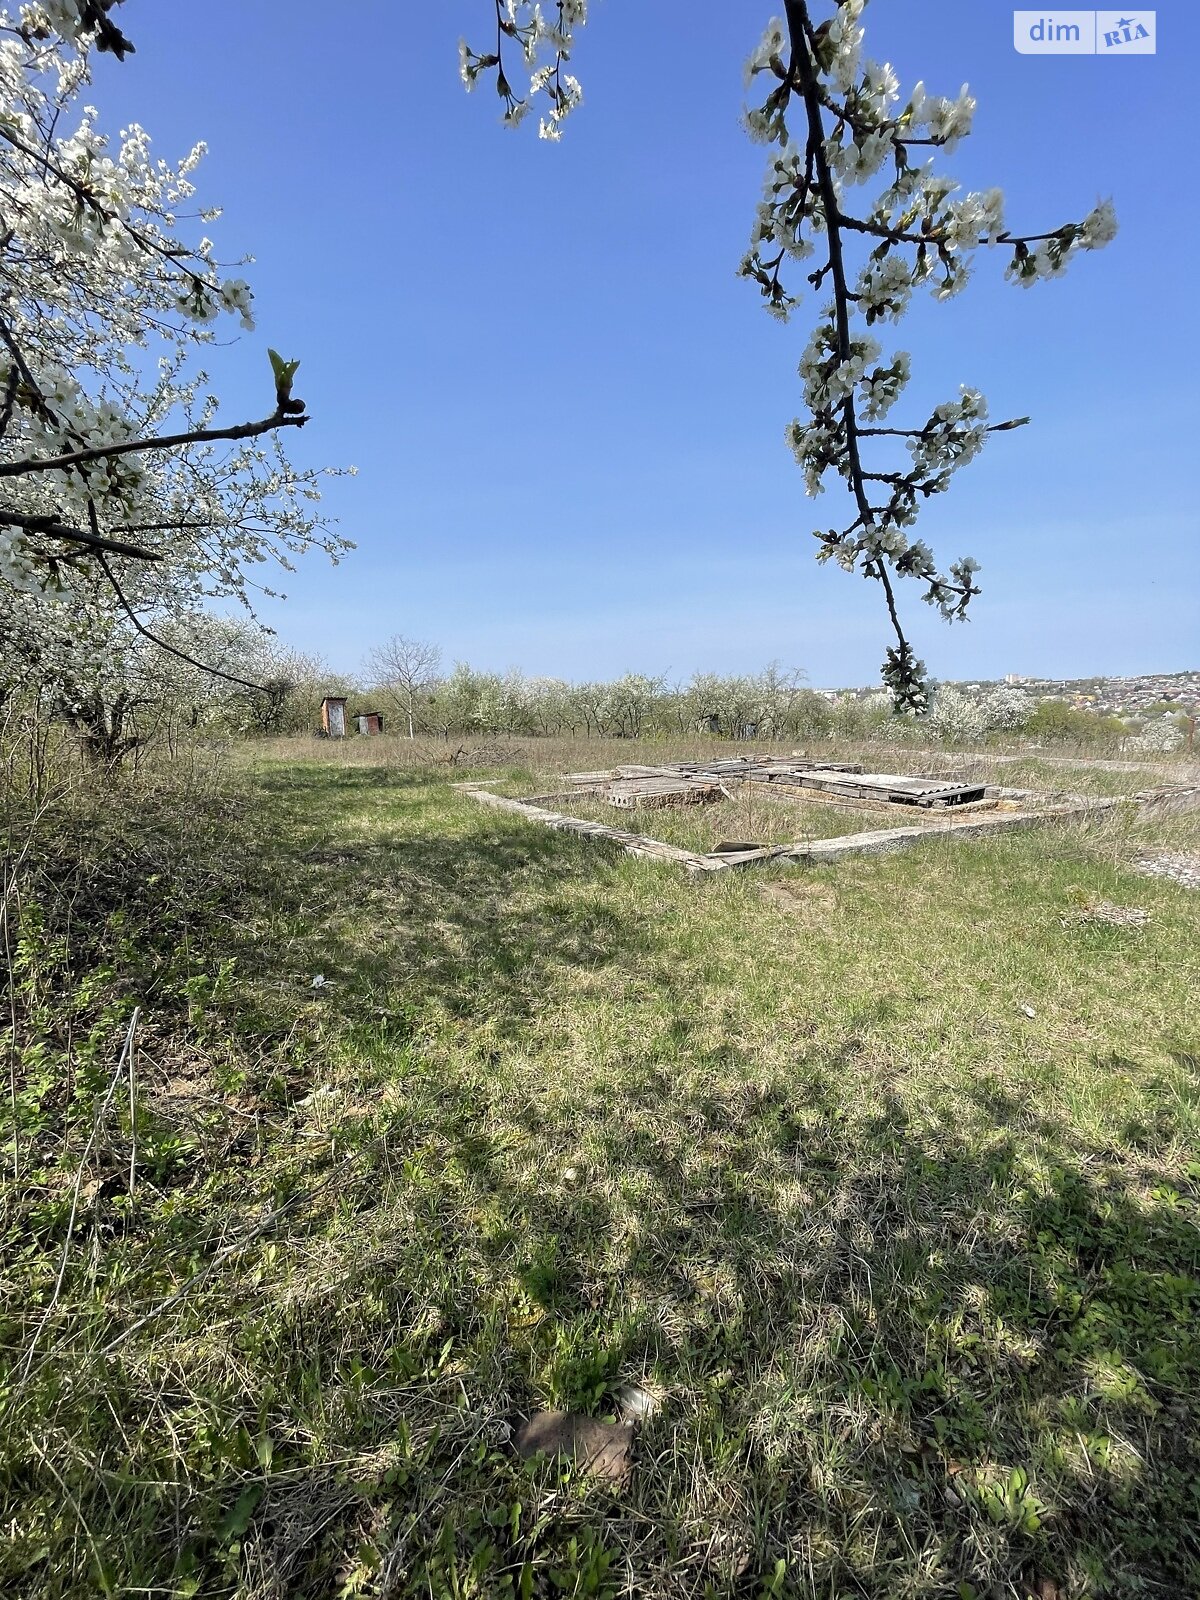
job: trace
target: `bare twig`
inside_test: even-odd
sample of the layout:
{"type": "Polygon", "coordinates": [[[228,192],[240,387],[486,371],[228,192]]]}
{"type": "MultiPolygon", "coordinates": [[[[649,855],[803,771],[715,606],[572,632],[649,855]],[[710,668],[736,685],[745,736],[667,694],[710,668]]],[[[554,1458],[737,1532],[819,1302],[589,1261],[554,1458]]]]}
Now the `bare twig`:
{"type": "Polygon", "coordinates": [[[130,1130],[130,1160],[128,1192],[130,1200],[134,1198],[137,1149],[137,1130],[136,1123],[137,1105],[135,1060],[136,1054],[133,1036],[133,1031],[131,1026],[127,1050],[130,1130]]]}

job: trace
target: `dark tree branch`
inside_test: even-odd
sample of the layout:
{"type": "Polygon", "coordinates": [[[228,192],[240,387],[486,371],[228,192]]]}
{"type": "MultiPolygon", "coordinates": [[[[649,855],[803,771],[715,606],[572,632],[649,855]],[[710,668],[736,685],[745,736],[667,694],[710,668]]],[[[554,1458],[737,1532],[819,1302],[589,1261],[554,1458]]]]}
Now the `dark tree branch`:
{"type": "Polygon", "coordinates": [[[0,412],[0,440],[4,437],[12,418],[19,378],[18,368],[14,362],[10,370],[2,408],[0,412]]]}
{"type": "MultiPolygon", "coordinates": [[[[937,431],[938,424],[931,422],[920,428],[906,429],[891,427],[880,427],[860,426],[858,430],[860,437],[879,437],[888,436],[908,438],[927,438],[937,431]]],[[[1028,416],[988,425],[985,432],[1011,431],[1019,427],[1028,425],[1031,420],[1028,416]]]]}
{"type": "MultiPolygon", "coordinates": [[[[945,234],[934,231],[922,234],[901,231],[887,224],[850,216],[838,211],[838,223],[842,227],[893,242],[928,246],[937,246],[945,241],[945,234]]],[[[980,247],[995,244],[1007,246],[1025,245],[1063,238],[1071,231],[1071,224],[1052,232],[1032,235],[1015,235],[1006,231],[994,236],[983,236],[977,242],[980,247]]]]}
{"type": "Polygon", "coordinates": [[[202,662],[167,642],[147,628],[134,611],[104,556],[100,555],[98,559],[113,590],[124,612],[138,633],[164,651],[210,675],[260,694],[269,694],[269,689],[202,662]]]}
{"type": "Polygon", "coordinates": [[[27,458],[14,462],[0,463],[0,477],[26,475],[38,472],[67,469],[94,461],[154,450],[161,450],[216,441],[231,441],[260,436],[281,427],[303,427],[309,419],[306,415],[291,416],[278,410],[269,417],[260,421],[216,429],[198,429],[175,434],[128,441],[117,445],[84,448],[61,456],[40,459],[27,458]]]}
{"type": "Polygon", "coordinates": [[[113,524],[112,532],[128,533],[157,531],[194,530],[213,527],[217,525],[213,519],[195,520],[174,520],[113,524]]]}
{"type": "Polygon", "coordinates": [[[14,512],[0,510],[0,523],[20,528],[28,532],[51,537],[78,544],[86,548],[141,560],[154,562],[163,559],[161,554],[137,545],[113,539],[96,531],[83,530],[62,523],[53,515],[25,515],[14,512]]]}
{"type": "MultiPolygon", "coordinates": [[[[844,219],[839,206],[835,184],[826,158],[820,87],[809,41],[813,31],[804,0],[786,0],[786,17],[793,50],[789,78],[797,84],[805,103],[808,125],[808,158],[813,166],[825,216],[829,251],[828,270],[832,280],[839,361],[850,358],[850,309],[840,228],[844,219]]],[[[846,398],[842,411],[847,440],[848,474],[864,532],[873,528],[874,520],[865,486],[858,439],[858,426],[853,393],[846,398]]],[[[885,562],[879,557],[867,562],[867,570],[883,584],[889,615],[902,653],[912,653],[900,623],[892,585],[885,562]]]]}

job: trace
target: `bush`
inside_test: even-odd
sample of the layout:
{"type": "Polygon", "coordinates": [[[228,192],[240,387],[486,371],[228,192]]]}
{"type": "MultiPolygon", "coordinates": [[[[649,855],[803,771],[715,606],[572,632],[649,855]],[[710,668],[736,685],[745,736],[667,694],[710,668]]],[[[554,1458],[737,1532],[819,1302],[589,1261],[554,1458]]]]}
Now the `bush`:
{"type": "Polygon", "coordinates": [[[1038,704],[1024,730],[1030,737],[1042,740],[1072,742],[1086,744],[1106,744],[1122,739],[1126,732],[1124,724],[1116,717],[1103,717],[1093,712],[1074,708],[1063,701],[1055,699],[1042,699],[1038,704]]]}

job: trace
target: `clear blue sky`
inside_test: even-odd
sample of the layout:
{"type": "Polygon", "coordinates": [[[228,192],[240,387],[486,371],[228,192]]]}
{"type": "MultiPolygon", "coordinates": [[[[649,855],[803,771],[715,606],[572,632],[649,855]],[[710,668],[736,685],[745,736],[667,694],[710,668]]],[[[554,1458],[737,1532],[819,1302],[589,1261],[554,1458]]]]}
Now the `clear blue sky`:
{"type": "MultiPolygon", "coordinates": [[[[225,259],[251,250],[259,330],[213,356],[211,370],[231,409],[259,415],[269,397],[266,345],[303,360],[298,386],[314,418],[296,444],[301,460],[356,464],[359,476],[332,484],[326,506],[359,548],[335,571],[313,556],[263,615],[284,638],[352,671],[371,643],[395,631],[439,641],[448,659],[570,677],[798,664],[816,684],[874,681],[887,638],[877,586],[814,563],[812,533],[826,506],[806,499],[782,432],[800,405],[796,369],[808,318],[776,325],[736,275],[766,155],[740,132],[741,65],[774,7],[701,0],[595,0],[575,58],[587,101],[557,147],[501,128],[491,89],[466,97],[457,78],[456,38],[487,39],[490,0],[333,7],[315,0],[212,0],[202,7],[128,1],[121,20],[138,50],[123,66],[103,60],[92,95],[108,128],[138,119],[165,156],[207,139],[199,198],[226,208],[213,233],[225,259]]],[[[997,417],[1031,412],[1034,426],[999,438],[924,515],[919,531],[944,559],[969,552],[983,564],[974,622],[949,629],[904,586],[917,647],[938,677],[1178,670],[1200,664],[1200,568],[1195,491],[1197,214],[1193,68],[1200,44],[1195,0],[1158,5],[1159,54],[1135,59],[1019,56],[1012,47],[1012,7],[995,0],[871,0],[867,52],[940,93],[969,81],[980,102],[975,134],[943,163],[969,187],[1004,186],[1011,222],[1035,231],[1081,215],[1112,194],[1123,228],[1114,245],[1079,262],[1066,279],[1025,292],[1002,282],[1002,258],[984,254],[968,292],[947,307],[921,299],[892,337],[914,354],[913,407],[976,384],[997,417]]]]}

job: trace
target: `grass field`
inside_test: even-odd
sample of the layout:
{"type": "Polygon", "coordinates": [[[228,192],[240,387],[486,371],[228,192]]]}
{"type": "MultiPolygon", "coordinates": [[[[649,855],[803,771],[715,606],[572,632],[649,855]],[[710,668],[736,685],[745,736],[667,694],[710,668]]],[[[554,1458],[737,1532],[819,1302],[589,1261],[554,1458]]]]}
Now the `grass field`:
{"type": "MultiPolygon", "coordinates": [[[[816,868],[771,868],[704,881],[474,804],[450,783],[484,775],[539,793],[567,752],[477,752],[453,766],[362,745],[290,751],[148,801],[134,834],[97,801],[39,820],[12,926],[11,1146],[3,1195],[0,1594],[24,1596],[599,1596],[1179,1598],[1200,1593],[1200,1018],[1200,894],[1129,870],[1139,846],[1200,847],[1197,818],[1150,826],[1122,816],[816,868]],[[661,1397],[623,1485],[514,1458],[511,1429],[540,1406],[612,1416],[617,1387],[633,1380],[661,1397]],[[1093,915],[1099,901],[1147,911],[1145,926],[1114,926],[1093,915]]],[[[1139,775],[1056,773],[1062,787],[1144,784],[1139,775]]]]}

